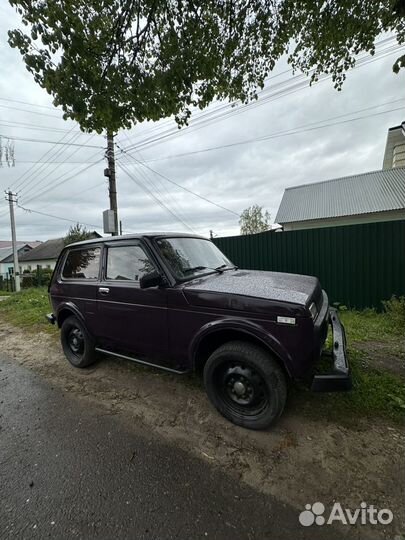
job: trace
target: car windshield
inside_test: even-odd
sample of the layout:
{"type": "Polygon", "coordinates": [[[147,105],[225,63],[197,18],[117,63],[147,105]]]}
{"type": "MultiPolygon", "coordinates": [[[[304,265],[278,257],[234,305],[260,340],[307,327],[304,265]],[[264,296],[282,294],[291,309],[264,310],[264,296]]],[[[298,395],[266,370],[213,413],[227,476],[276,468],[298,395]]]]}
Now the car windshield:
{"type": "Polygon", "coordinates": [[[176,237],[172,238],[162,238],[157,240],[157,244],[162,255],[165,260],[169,265],[177,279],[191,279],[196,276],[216,271],[221,272],[229,268],[231,269],[235,267],[226,257],[211,241],[203,239],[188,237],[176,237]]]}

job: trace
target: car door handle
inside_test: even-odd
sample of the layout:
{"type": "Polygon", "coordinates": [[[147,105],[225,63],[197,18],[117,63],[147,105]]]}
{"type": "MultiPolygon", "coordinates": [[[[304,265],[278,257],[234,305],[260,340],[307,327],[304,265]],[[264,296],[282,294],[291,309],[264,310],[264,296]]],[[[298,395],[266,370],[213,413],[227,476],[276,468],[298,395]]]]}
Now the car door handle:
{"type": "Polygon", "coordinates": [[[99,290],[98,288],[99,293],[105,295],[109,293],[110,289],[106,287],[99,287],[99,290]]]}

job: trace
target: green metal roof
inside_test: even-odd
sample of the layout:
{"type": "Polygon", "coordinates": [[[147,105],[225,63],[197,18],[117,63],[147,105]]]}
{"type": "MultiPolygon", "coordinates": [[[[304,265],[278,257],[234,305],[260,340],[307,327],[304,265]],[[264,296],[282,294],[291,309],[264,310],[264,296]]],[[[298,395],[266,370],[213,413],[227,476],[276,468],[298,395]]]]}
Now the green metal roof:
{"type": "Polygon", "coordinates": [[[386,170],[381,170],[324,181],[287,188],[284,193],[275,221],[281,224],[294,222],[329,218],[405,209],[405,167],[386,170]]]}

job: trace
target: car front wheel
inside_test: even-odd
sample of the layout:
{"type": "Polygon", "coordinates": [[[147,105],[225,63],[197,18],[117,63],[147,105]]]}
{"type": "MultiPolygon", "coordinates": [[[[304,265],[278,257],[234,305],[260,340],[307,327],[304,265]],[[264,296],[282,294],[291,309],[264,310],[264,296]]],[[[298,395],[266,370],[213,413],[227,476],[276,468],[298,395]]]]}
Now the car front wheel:
{"type": "Polygon", "coordinates": [[[206,364],[204,370],[204,382],[209,399],[221,414],[232,422],[245,428],[259,430],[269,427],[281,414],[285,405],[287,394],[287,388],[285,376],[277,361],[267,352],[258,346],[247,342],[235,341],[223,345],[213,352],[206,364]]]}
{"type": "Polygon", "coordinates": [[[96,360],[93,340],[82,323],[74,316],[69,316],[63,323],[61,327],[61,342],[64,353],[69,362],[75,367],[82,368],[89,366],[96,360]]]}

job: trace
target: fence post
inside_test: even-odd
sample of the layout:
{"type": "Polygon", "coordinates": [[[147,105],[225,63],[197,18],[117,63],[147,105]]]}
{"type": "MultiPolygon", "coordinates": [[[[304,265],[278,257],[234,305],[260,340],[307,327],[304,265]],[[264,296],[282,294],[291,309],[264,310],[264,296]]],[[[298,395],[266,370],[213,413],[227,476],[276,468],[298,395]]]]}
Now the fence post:
{"type": "Polygon", "coordinates": [[[41,282],[41,270],[40,265],[37,265],[37,287],[40,287],[42,283],[41,282]]]}

